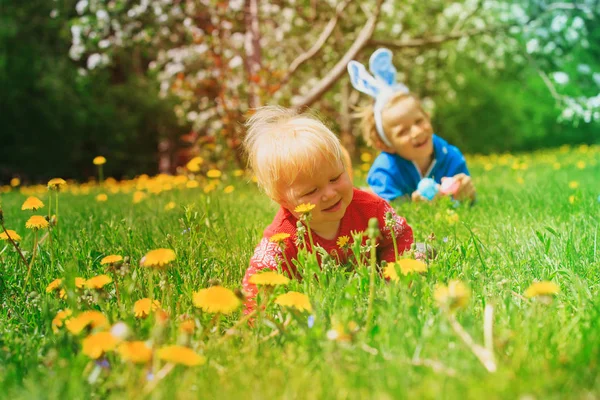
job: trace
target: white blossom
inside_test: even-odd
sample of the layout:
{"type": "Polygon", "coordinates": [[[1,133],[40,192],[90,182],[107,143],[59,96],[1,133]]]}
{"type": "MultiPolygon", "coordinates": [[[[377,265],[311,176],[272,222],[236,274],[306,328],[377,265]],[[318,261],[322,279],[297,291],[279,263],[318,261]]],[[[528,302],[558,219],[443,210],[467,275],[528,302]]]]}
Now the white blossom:
{"type": "Polygon", "coordinates": [[[564,72],[559,72],[554,72],[552,75],[552,76],[554,80],[557,84],[564,85],[568,83],[569,81],[569,75],[564,72]]]}

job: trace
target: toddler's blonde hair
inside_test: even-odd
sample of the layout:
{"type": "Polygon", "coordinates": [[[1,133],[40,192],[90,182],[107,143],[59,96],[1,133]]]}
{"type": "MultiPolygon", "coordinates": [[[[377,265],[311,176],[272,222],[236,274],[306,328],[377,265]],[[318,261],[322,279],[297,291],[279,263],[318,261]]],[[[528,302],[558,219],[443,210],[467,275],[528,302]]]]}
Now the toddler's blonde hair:
{"type": "MultiPolygon", "coordinates": [[[[363,137],[367,145],[380,150],[387,147],[378,134],[376,128],[374,112],[374,104],[369,105],[359,109],[354,115],[356,117],[361,119],[361,129],[363,137]]],[[[397,94],[393,94],[381,112],[399,101],[409,98],[413,98],[422,110],[422,106],[420,101],[417,97],[410,93],[400,92],[395,93],[397,94]]]]}
{"type": "Polygon", "coordinates": [[[313,115],[297,112],[277,106],[266,106],[257,109],[246,123],[247,133],[243,143],[248,156],[248,163],[256,176],[258,183],[270,198],[278,202],[282,201],[281,187],[291,185],[301,171],[312,176],[317,175],[321,160],[325,160],[334,165],[342,161],[342,148],[338,137],[313,115]]]}

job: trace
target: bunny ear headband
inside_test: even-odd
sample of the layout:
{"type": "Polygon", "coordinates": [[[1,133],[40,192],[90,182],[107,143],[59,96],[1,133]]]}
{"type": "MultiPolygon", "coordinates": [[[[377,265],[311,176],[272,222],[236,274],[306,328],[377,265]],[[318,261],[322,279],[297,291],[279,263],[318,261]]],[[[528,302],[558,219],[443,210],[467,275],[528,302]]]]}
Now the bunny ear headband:
{"type": "Polygon", "coordinates": [[[388,49],[384,48],[380,48],[373,53],[369,61],[369,69],[373,75],[370,74],[362,64],[353,60],[349,62],[347,67],[351,82],[355,89],[370,96],[375,99],[374,111],[374,115],[376,130],[380,138],[387,146],[392,147],[392,144],[385,134],[382,122],[382,112],[383,108],[393,94],[399,92],[408,93],[409,89],[404,85],[396,82],[396,70],[392,63],[392,52],[388,49]]]}

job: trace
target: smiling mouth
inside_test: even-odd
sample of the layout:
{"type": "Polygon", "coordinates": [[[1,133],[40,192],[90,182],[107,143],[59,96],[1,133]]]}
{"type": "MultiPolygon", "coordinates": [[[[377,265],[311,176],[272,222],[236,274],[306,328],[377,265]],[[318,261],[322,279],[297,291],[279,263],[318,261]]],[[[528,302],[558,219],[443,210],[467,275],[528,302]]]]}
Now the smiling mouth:
{"type": "Polygon", "coordinates": [[[330,207],[326,208],[322,210],[324,212],[337,211],[337,210],[341,204],[341,200],[342,201],[340,198],[335,204],[330,207]]]}
{"type": "Polygon", "coordinates": [[[417,148],[423,147],[425,145],[429,142],[429,138],[425,140],[420,143],[416,144],[414,144],[414,147],[417,148]]]}

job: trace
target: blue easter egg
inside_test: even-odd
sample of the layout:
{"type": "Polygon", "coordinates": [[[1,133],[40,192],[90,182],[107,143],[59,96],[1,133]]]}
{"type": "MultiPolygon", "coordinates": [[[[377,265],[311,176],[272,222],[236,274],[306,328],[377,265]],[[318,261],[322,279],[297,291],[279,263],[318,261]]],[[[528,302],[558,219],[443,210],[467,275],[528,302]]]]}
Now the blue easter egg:
{"type": "Polygon", "coordinates": [[[417,190],[421,195],[429,200],[432,200],[438,192],[437,184],[433,179],[429,178],[424,178],[418,183],[417,190]]]}

